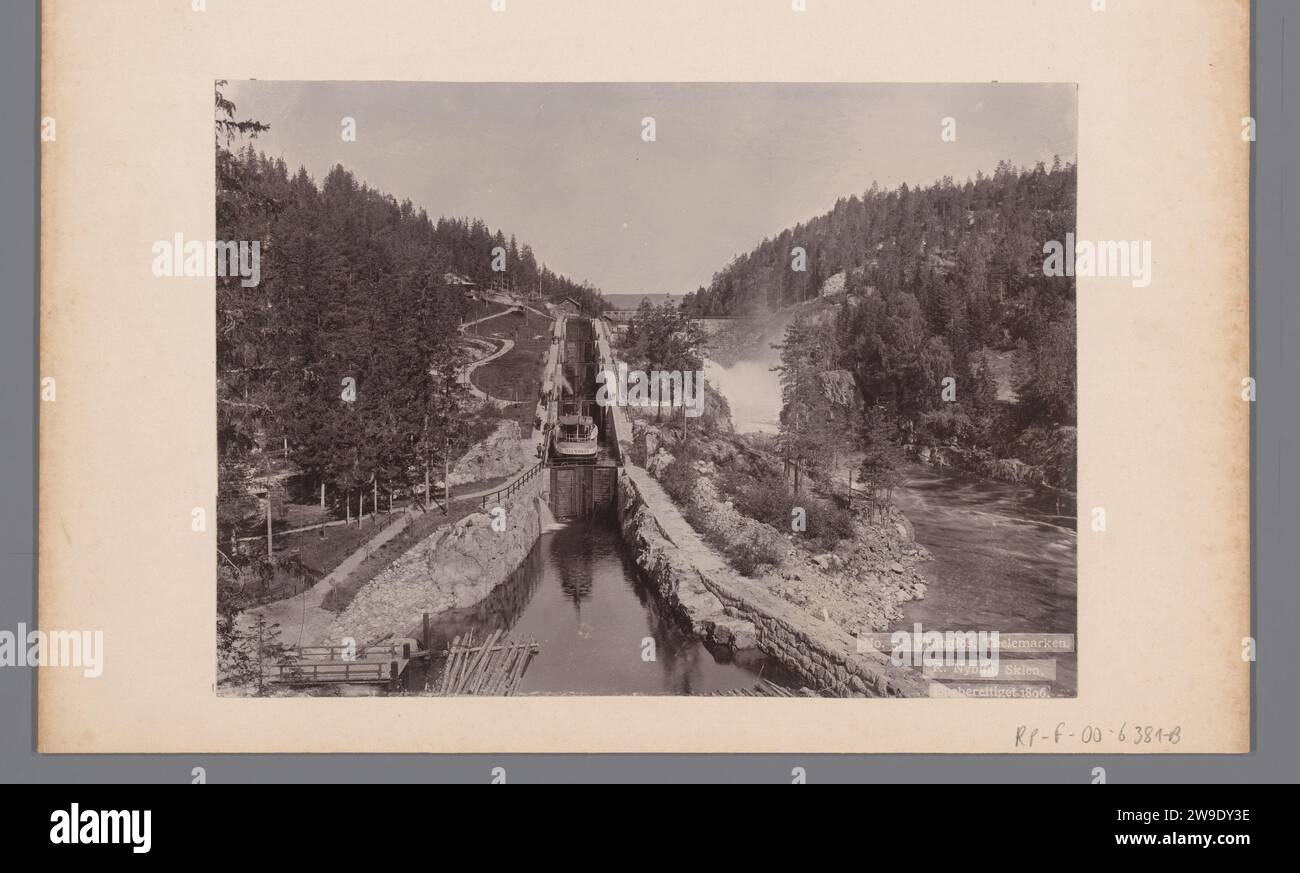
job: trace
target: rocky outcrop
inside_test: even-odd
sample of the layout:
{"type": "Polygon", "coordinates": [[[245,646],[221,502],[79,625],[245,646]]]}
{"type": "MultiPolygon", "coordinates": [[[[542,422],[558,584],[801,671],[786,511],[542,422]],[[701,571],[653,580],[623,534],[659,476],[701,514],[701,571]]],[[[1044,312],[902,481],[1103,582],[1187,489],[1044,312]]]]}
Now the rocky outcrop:
{"type": "Polygon", "coordinates": [[[861,397],[852,374],[849,370],[830,370],[818,374],[823,395],[834,405],[853,411],[860,410],[862,405],[861,397]]]}
{"type": "Polygon", "coordinates": [[[953,444],[907,446],[909,455],[924,463],[942,468],[946,467],[981,478],[1027,485],[1054,490],[1064,497],[1074,498],[1076,489],[1077,429],[1073,426],[1035,427],[1024,431],[1008,449],[1016,456],[996,459],[988,450],[953,444]]]}
{"type": "Polygon", "coordinates": [[[915,542],[911,523],[902,512],[890,505],[882,518],[876,517],[869,523],[859,516],[855,523],[855,536],[840,541],[831,551],[811,554],[803,550],[793,551],[768,582],[770,590],[813,615],[827,617],[854,636],[866,632],[887,630],[902,617],[901,605],[927,596],[928,584],[921,568],[930,557],[928,551],[915,542]]]}
{"type": "Polygon", "coordinates": [[[525,451],[518,422],[513,420],[502,420],[492,434],[472,447],[455,465],[449,477],[452,487],[504,476],[511,476],[530,464],[536,462],[536,458],[529,458],[525,451]]]}

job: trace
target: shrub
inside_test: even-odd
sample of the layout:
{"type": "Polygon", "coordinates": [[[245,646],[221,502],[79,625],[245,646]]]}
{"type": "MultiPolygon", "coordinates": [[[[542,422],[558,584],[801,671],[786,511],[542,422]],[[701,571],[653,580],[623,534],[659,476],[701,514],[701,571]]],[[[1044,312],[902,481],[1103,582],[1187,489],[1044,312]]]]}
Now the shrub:
{"type": "Polygon", "coordinates": [[[918,430],[918,436],[924,443],[939,445],[969,444],[975,436],[976,428],[969,414],[956,404],[947,404],[942,408],[925,412],[921,415],[918,430]]]}
{"type": "Polygon", "coordinates": [[[791,509],[796,505],[788,487],[780,475],[764,474],[743,474],[732,471],[724,477],[721,484],[722,491],[731,498],[737,511],[748,517],[780,529],[789,528],[791,509]]]}
{"type": "Polygon", "coordinates": [[[808,493],[796,499],[783,478],[777,474],[756,475],[739,474],[732,472],[723,479],[722,490],[731,498],[736,509],[745,516],[769,525],[779,531],[790,530],[793,509],[800,506],[805,512],[806,529],[800,534],[801,538],[816,542],[820,548],[830,550],[839,540],[855,536],[853,512],[833,501],[820,498],[808,493]]]}
{"type": "Polygon", "coordinates": [[[678,444],[672,448],[674,455],[673,461],[660,471],[657,477],[661,485],[678,505],[685,506],[691,503],[695,484],[700,476],[693,466],[700,457],[700,451],[692,443],[678,444]]]}
{"type": "Polygon", "coordinates": [[[853,537],[855,533],[853,515],[849,510],[833,502],[818,499],[812,502],[816,505],[806,507],[808,515],[807,535],[817,540],[822,549],[831,550],[840,540],[853,537]]]}
{"type": "Polygon", "coordinates": [[[674,501],[682,506],[690,505],[695,485],[699,475],[694,468],[694,459],[686,455],[681,455],[676,458],[660,472],[659,477],[660,484],[674,501]]]}
{"type": "Polygon", "coordinates": [[[779,564],[785,552],[784,544],[778,535],[770,531],[764,531],[755,537],[727,545],[724,551],[733,568],[745,576],[753,576],[758,569],[765,565],[775,566],[779,564]]]}

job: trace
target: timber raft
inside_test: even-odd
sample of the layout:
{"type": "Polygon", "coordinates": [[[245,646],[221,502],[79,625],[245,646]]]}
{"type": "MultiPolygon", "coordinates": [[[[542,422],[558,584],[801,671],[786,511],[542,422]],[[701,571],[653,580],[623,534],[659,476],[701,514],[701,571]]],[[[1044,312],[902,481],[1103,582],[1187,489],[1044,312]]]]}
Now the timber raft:
{"type": "Polygon", "coordinates": [[[515,693],[533,657],[540,649],[536,641],[514,643],[505,638],[502,631],[493,631],[480,646],[473,645],[474,630],[463,637],[458,636],[449,647],[441,676],[436,684],[430,679],[425,688],[441,696],[510,696],[515,693]]]}
{"type": "MultiPolygon", "coordinates": [[[[413,638],[388,639],[357,648],[345,645],[307,646],[290,649],[275,667],[271,682],[285,686],[376,685],[391,690],[408,687],[407,669],[413,662],[424,661],[428,667],[423,691],[439,696],[509,696],[515,693],[533,657],[540,652],[540,644],[535,640],[516,642],[509,640],[502,631],[495,631],[477,646],[472,629],[467,635],[455,637],[446,650],[437,653],[413,638]],[[437,659],[444,663],[439,674],[432,666],[437,659]]],[[[429,640],[429,614],[424,614],[425,640],[429,640]]]]}

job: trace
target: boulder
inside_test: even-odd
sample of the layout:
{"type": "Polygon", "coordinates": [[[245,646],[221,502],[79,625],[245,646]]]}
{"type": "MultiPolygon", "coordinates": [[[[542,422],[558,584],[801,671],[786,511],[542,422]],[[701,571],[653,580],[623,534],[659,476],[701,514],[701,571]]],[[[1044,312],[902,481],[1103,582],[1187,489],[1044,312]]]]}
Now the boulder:
{"type": "Polygon", "coordinates": [[[653,455],[649,457],[646,466],[646,470],[653,476],[658,477],[666,467],[674,461],[674,456],[660,447],[653,455]]]}
{"type": "Polygon", "coordinates": [[[861,408],[861,398],[852,374],[849,370],[832,370],[819,373],[819,380],[823,396],[834,405],[851,410],[857,410],[861,408]]]}
{"type": "Polygon", "coordinates": [[[709,639],[716,644],[730,647],[734,650],[757,648],[757,629],[752,622],[735,616],[723,615],[706,622],[706,628],[709,639]]]}

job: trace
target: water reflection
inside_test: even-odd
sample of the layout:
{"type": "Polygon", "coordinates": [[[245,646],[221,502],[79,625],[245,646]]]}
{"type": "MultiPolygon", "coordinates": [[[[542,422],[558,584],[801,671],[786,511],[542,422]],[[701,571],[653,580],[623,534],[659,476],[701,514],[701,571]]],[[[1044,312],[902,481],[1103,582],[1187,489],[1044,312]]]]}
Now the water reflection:
{"type": "Polygon", "coordinates": [[[564,559],[558,562],[561,589],[567,598],[571,599],[576,610],[580,612],[582,602],[592,596],[593,578],[591,571],[593,554],[591,539],[586,537],[563,536],[564,531],[557,531],[555,535],[564,551],[564,559]]]}
{"type": "Polygon", "coordinates": [[[514,640],[537,639],[541,653],[532,661],[518,692],[528,694],[703,694],[752,686],[759,675],[782,684],[798,684],[778,663],[756,651],[733,658],[728,650],[711,651],[665,608],[655,593],[642,581],[611,520],[595,519],[543,534],[519,570],[477,606],[440,615],[431,627],[436,651],[472,627],[479,640],[495,629],[506,629],[514,640]]]}

